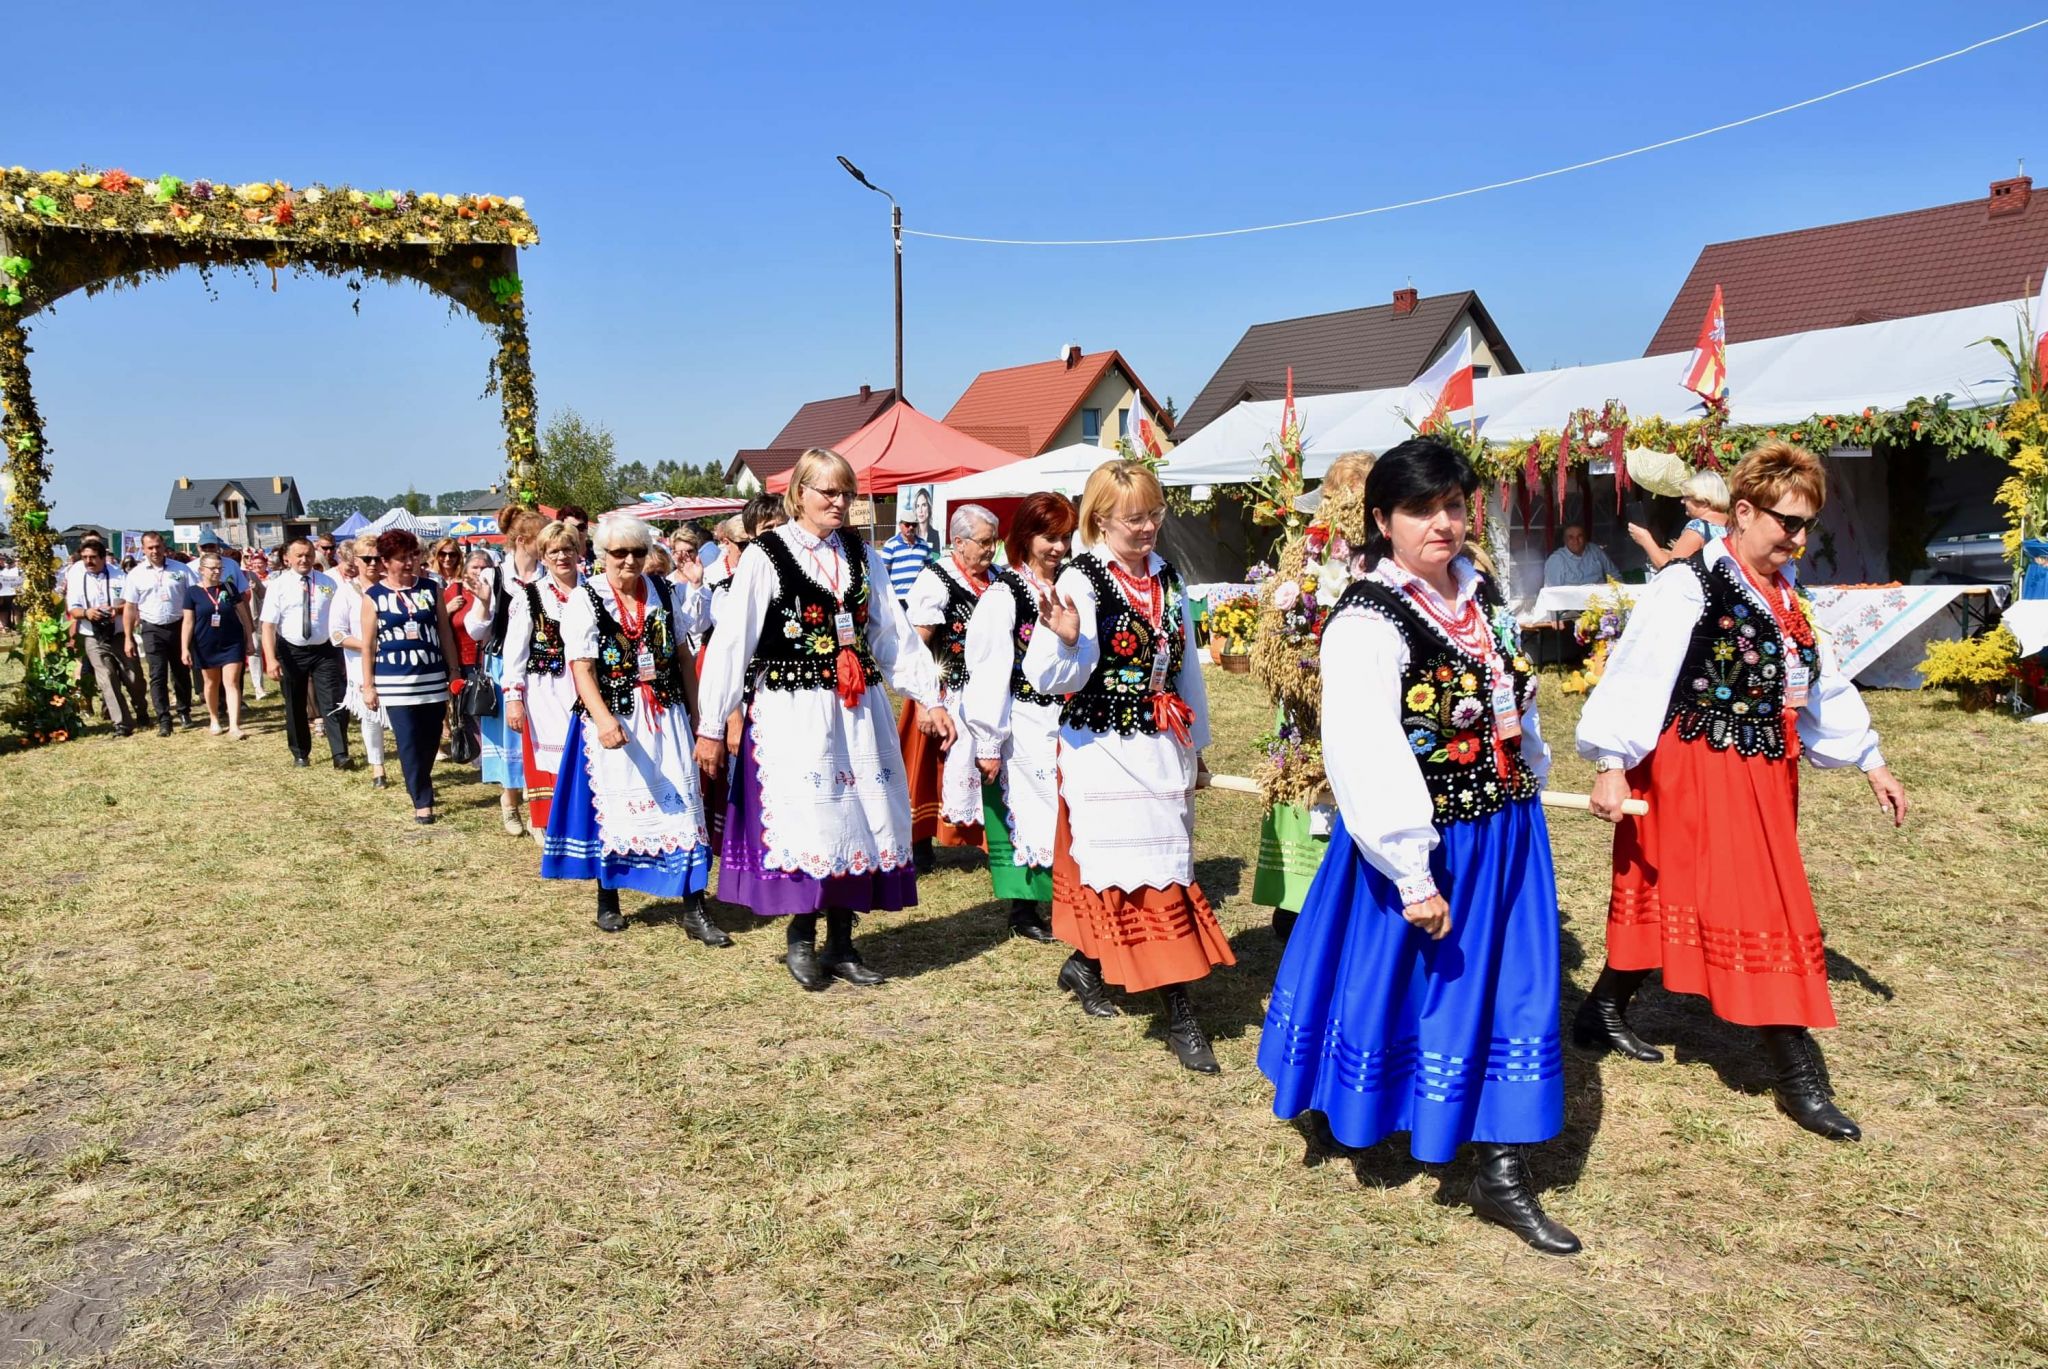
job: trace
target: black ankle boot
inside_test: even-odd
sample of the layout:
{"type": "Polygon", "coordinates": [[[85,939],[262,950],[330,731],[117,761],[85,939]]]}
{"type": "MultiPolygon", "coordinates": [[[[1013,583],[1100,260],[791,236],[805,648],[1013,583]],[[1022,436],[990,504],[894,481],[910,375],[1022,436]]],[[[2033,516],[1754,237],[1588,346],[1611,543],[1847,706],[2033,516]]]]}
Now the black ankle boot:
{"type": "Polygon", "coordinates": [[[1271,920],[1271,928],[1276,940],[1283,946],[1286,944],[1298,919],[1298,913],[1282,908],[1274,907],[1271,920]]]}
{"type": "Polygon", "coordinates": [[[1630,1028],[1624,1015],[1628,1002],[1648,975],[1648,971],[1619,971],[1607,965],[1602,971],[1575,1017],[1572,1032],[1574,1042],[1582,1048],[1608,1050],[1642,1062],[1661,1062],[1666,1058],[1662,1052],[1641,1040],[1630,1028]]]}
{"type": "Polygon", "coordinates": [[[616,889],[600,887],[597,892],[597,902],[596,925],[601,932],[614,933],[624,930],[625,924],[620,908],[619,894],[616,889]]]}
{"type": "Polygon", "coordinates": [[[1084,1012],[1091,1017],[1106,1018],[1120,1016],[1119,1010],[1111,1000],[1101,975],[1099,963],[1076,950],[1063,964],[1057,978],[1058,987],[1074,994],[1084,1012]]]}
{"type": "Polygon", "coordinates": [[[786,964],[794,980],[807,991],[818,991],[828,986],[830,978],[820,966],[815,945],[817,914],[800,914],[791,916],[787,930],[786,964]]]}
{"type": "Polygon", "coordinates": [[[710,921],[707,915],[702,893],[692,895],[687,899],[680,922],[686,934],[710,947],[719,948],[732,946],[731,936],[710,921]]]}
{"type": "Polygon", "coordinates": [[[921,876],[933,874],[935,867],[935,858],[934,839],[930,838],[913,840],[913,861],[915,873],[921,876]]]}
{"type": "Polygon", "coordinates": [[[1473,1143],[1478,1166],[1468,1192],[1468,1200],[1477,1216],[1504,1226],[1541,1253],[1563,1256],[1577,1253],[1582,1249],[1579,1239],[1567,1228],[1546,1216],[1537,1198],[1520,1146],[1477,1142],[1473,1143]]]}
{"type": "Polygon", "coordinates": [[[1819,1044],[1804,1027],[1772,1026],[1758,1029],[1775,1074],[1774,1093],[1777,1107],[1801,1127],[1830,1140],[1856,1141],[1861,1139],[1860,1127],[1834,1104],[1831,1084],[1819,1044]]]}
{"type": "Polygon", "coordinates": [[[1032,900],[1018,899],[1012,900],[1009,921],[1010,930],[1017,936],[1041,943],[1051,943],[1054,939],[1049,928],[1041,916],[1038,903],[1032,900]]]}
{"type": "Polygon", "coordinates": [[[886,982],[885,976],[866,966],[852,944],[851,936],[855,915],[850,909],[828,909],[826,914],[828,931],[825,949],[819,963],[827,974],[859,987],[872,987],[886,982]]]}
{"type": "Polygon", "coordinates": [[[1161,996],[1168,1013],[1167,1036],[1168,1047],[1186,1069],[1206,1074],[1220,1074],[1220,1067],[1215,1059],[1211,1046],[1196,1017],[1184,985],[1174,985],[1161,990],[1161,996]]]}

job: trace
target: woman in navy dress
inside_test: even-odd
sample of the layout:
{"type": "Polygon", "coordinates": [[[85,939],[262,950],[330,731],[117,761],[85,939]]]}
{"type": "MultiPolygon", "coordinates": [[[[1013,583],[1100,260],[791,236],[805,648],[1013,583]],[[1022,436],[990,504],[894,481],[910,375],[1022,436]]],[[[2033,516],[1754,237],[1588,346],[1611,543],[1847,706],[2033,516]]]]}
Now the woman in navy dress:
{"type": "Polygon", "coordinates": [[[199,584],[188,586],[183,607],[182,656],[185,666],[201,670],[212,735],[223,733],[222,714],[224,699],[228,734],[237,741],[246,737],[240,725],[242,672],[255,634],[246,600],[223,580],[222,558],[216,553],[208,553],[199,560],[199,584]]]}
{"type": "Polygon", "coordinates": [[[378,537],[377,550],[382,559],[382,580],[365,592],[365,616],[375,613],[375,649],[363,652],[361,702],[367,710],[384,709],[418,823],[430,824],[435,820],[432,770],[449,704],[450,665],[446,645],[455,639],[441,585],[419,574],[421,548],[413,533],[391,528],[378,537]]]}
{"type": "Polygon", "coordinates": [[[1258,1055],[1283,1119],[1315,1109],[1340,1144],[1359,1149],[1404,1130],[1417,1160],[1444,1164],[1469,1141],[1479,1165],[1468,1196],[1477,1215],[1506,1226],[1539,1251],[1565,1256],[1581,1248],[1575,1235],[1543,1214],[1519,1150],[1562,1129],[1563,1085],[1559,1014],[1559,915],[1547,831],[1539,800],[1550,757],[1538,730],[1535,679],[1494,583],[1463,554],[1476,473],[1461,452],[1436,437],[1415,437],[1382,456],[1367,479],[1368,548],[1326,624],[1321,649],[1324,757],[1340,815],[1277,972],[1258,1055]]]}

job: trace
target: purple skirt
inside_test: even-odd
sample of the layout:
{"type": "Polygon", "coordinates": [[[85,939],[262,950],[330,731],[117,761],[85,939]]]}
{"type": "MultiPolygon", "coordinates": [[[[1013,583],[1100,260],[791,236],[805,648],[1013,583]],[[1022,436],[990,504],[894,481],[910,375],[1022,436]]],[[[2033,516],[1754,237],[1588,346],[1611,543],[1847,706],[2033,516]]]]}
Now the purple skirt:
{"type": "Polygon", "coordinates": [[[890,911],[913,907],[917,904],[915,867],[906,864],[893,870],[819,878],[800,872],[763,869],[761,862],[764,846],[760,807],[761,786],[749,720],[742,735],[737,767],[725,809],[716,895],[721,902],[749,909],[759,916],[775,916],[814,913],[828,909],[845,909],[857,912],[890,911]]]}

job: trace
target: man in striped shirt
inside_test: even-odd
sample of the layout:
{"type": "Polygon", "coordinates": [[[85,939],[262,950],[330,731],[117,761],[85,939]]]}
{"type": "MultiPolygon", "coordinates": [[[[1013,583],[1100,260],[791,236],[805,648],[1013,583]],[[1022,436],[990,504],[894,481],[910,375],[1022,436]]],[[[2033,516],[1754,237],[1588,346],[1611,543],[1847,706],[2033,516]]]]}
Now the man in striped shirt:
{"type": "Polygon", "coordinates": [[[898,533],[883,544],[880,551],[888,571],[893,590],[900,603],[906,599],[919,573],[936,559],[932,547],[918,536],[918,524],[915,518],[905,518],[899,522],[898,533]]]}

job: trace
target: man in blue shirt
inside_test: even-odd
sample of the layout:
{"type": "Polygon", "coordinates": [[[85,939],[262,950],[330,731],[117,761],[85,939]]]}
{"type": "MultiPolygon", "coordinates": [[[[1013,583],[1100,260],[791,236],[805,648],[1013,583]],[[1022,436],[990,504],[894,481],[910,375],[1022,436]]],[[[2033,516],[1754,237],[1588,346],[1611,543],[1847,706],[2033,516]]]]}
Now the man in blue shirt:
{"type": "Polygon", "coordinates": [[[893,590],[900,603],[906,599],[919,573],[936,559],[931,546],[918,537],[918,521],[913,517],[900,520],[897,534],[883,543],[880,550],[889,574],[893,590]]]}

